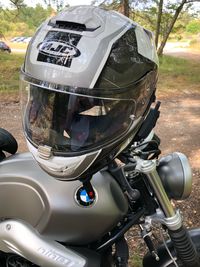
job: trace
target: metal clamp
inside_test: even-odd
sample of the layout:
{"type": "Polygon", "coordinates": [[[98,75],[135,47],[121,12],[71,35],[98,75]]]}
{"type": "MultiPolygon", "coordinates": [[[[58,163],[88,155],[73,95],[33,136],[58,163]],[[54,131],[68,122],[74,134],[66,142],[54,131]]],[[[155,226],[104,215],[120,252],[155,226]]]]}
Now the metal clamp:
{"type": "Polygon", "coordinates": [[[159,209],[157,209],[155,214],[151,215],[152,216],[147,216],[145,219],[145,223],[153,225],[151,224],[155,223],[159,223],[164,225],[169,229],[173,231],[180,229],[182,225],[182,218],[179,210],[176,210],[176,212],[174,216],[166,218],[163,212],[159,209]]]}

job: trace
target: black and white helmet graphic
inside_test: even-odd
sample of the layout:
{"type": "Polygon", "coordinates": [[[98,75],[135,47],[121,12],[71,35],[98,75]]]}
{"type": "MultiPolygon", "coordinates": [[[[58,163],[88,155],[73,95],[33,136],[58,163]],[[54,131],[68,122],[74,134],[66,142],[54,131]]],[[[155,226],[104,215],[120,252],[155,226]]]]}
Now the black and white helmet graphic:
{"type": "Polygon", "coordinates": [[[23,116],[23,126],[29,149],[43,169],[54,176],[64,180],[72,180],[89,175],[98,170],[125,148],[134,137],[142,123],[154,98],[157,79],[158,60],[153,40],[152,33],[126,17],[114,11],[107,11],[97,7],[87,6],[75,6],[67,9],[42,24],[29,44],[24,64],[21,71],[21,97],[23,116]]]}

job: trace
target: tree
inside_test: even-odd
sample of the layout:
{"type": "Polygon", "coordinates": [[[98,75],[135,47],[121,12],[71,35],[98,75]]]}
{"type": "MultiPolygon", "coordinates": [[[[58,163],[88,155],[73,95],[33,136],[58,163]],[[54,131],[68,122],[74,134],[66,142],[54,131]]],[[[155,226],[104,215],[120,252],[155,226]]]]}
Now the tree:
{"type": "MultiPolygon", "coordinates": [[[[191,5],[196,2],[200,2],[200,0],[144,0],[138,1],[140,0],[94,0],[93,4],[99,5],[108,9],[112,9],[116,10],[133,19],[137,21],[145,27],[155,32],[155,41],[157,48],[160,39],[161,40],[160,45],[158,49],[158,54],[161,55],[163,54],[163,50],[170,35],[174,30],[182,27],[180,23],[178,28],[177,26],[177,21],[182,13],[191,5]]],[[[57,10],[63,9],[66,4],[66,0],[43,0],[48,7],[53,7],[57,10]]],[[[18,9],[22,9],[23,4],[23,0],[10,0],[18,9]]]]}
{"type": "Polygon", "coordinates": [[[129,17],[130,13],[130,5],[132,1],[133,0],[112,0],[114,1],[108,0],[95,0],[91,3],[94,5],[97,5],[104,8],[112,10],[115,10],[123,14],[128,17],[129,17]]]}
{"type": "Polygon", "coordinates": [[[174,9],[175,11],[171,20],[169,24],[168,28],[167,28],[160,45],[157,52],[158,52],[158,55],[162,55],[163,53],[164,48],[171,32],[172,32],[174,26],[180,14],[183,9],[183,8],[186,4],[190,4],[195,2],[199,2],[199,0],[180,0],[182,1],[174,5],[174,9]]]}
{"type": "Polygon", "coordinates": [[[158,44],[160,32],[161,22],[163,10],[163,2],[164,4],[163,0],[160,0],[158,3],[158,8],[157,19],[156,30],[155,35],[155,39],[156,49],[158,46],[158,44]]]}
{"type": "MultiPolygon", "coordinates": [[[[62,10],[65,7],[69,6],[67,2],[68,1],[62,0],[43,0],[43,1],[47,6],[48,7],[54,8],[58,11],[62,10]]],[[[11,5],[18,9],[19,10],[23,7],[25,6],[24,1],[25,0],[10,0],[11,5]]]]}
{"type": "Polygon", "coordinates": [[[20,9],[21,8],[25,6],[24,4],[24,0],[10,0],[11,4],[12,5],[17,8],[18,12],[20,9]]]}
{"type": "Polygon", "coordinates": [[[49,7],[47,8],[42,7],[40,4],[37,4],[35,8],[31,7],[23,7],[18,17],[18,21],[26,23],[29,27],[29,29],[31,29],[35,30],[46,18],[50,17],[52,12],[52,8],[49,7]]]}
{"type": "Polygon", "coordinates": [[[0,31],[0,39],[4,39],[5,41],[5,37],[4,34],[0,31]]]}
{"type": "Polygon", "coordinates": [[[186,28],[187,32],[196,34],[199,33],[200,33],[200,20],[193,20],[189,23],[188,24],[186,28]]]}
{"type": "Polygon", "coordinates": [[[135,19],[144,26],[152,30],[155,34],[155,42],[157,47],[160,39],[161,41],[160,45],[158,49],[158,54],[161,55],[163,54],[163,50],[170,35],[174,30],[178,30],[182,27],[181,24],[178,25],[177,21],[186,10],[195,2],[200,2],[200,0],[173,0],[168,1],[164,0],[148,0],[145,5],[144,1],[143,4],[135,13],[135,19]]]}
{"type": "Polygon", "coordinates": [[[122,12],[125,16],[129,17],[129,11],[130,7],[129,4],[129,0],[122,0],[121,2],[122,8],[122,12]]]}
{"type": "Polygon", "coordinates": [[[35,8],[31,7],[24,6],[19,9],[19,11],[18,12],[17,8],[13,9],[0,9],[0,33],[4,35],[5,37],[22,36],[29,36],[33,35],[36,29],[44,20],[50,17],[52,13],[52,9],[50,8],[45,8],[43,7],[39,4],[37,4],[35,8]]]}
{"type": "Polygon", "coordinates": [[[67,2],[63,0],[44,0],[44,2],[47,6],[48,7],[54,8],[58,11],[62,10],[65,7],[69,6],[67,2]]]}

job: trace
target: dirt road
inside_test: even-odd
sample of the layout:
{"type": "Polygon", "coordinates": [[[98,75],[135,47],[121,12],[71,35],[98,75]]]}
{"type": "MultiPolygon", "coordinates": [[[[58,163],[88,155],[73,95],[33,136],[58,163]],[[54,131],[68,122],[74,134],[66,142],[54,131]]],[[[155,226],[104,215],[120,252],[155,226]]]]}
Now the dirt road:
{"type": "Polygon", "coordinates": [[[187,59],[196,60],[200,61],[200,55],[199,51],[191,50],[189,47],[189,42],[168,42],[164,50],[164,54],[174,56],[183,58],[187,59]]]}
{"type": "Polygon", "coordinates": [[[178,96],[174,99],[169,98],[161,99],[161,113],[159,121],[156,128],[156,131],[162,140],[161,147],[164,154],[169,153],[172,151],[177,151],[185,153],[189,158],[193,168],[197,168],[200,169],[200,94],[193,94],[189,96],[178,96]]]}

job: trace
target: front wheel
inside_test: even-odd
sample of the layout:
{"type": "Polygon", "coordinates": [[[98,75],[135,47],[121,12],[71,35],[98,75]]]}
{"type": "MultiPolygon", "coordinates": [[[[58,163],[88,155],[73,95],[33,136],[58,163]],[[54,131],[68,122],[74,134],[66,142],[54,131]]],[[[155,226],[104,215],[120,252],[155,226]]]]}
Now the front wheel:
{"type": "MultiPolygon", "coordinates": [[[[177,266],[173,263],[173,261],[170,257],[164,245],[161,245],[158,249],[158,255],[160,259],[159,261],[156,261],[149,253],[144,256],[143,261],[143,267],[150,267],[148,266],[157,267],[185,267],[180,261],[177,256],[177,254],[174,248],[172,241],[167,241],[167,246],[176,262],[177,266]]],[[[198,229],[193,229],[188,231],[189,234],[193,242],[200,257],[200,228],[196,228],[198,229]]]]}

